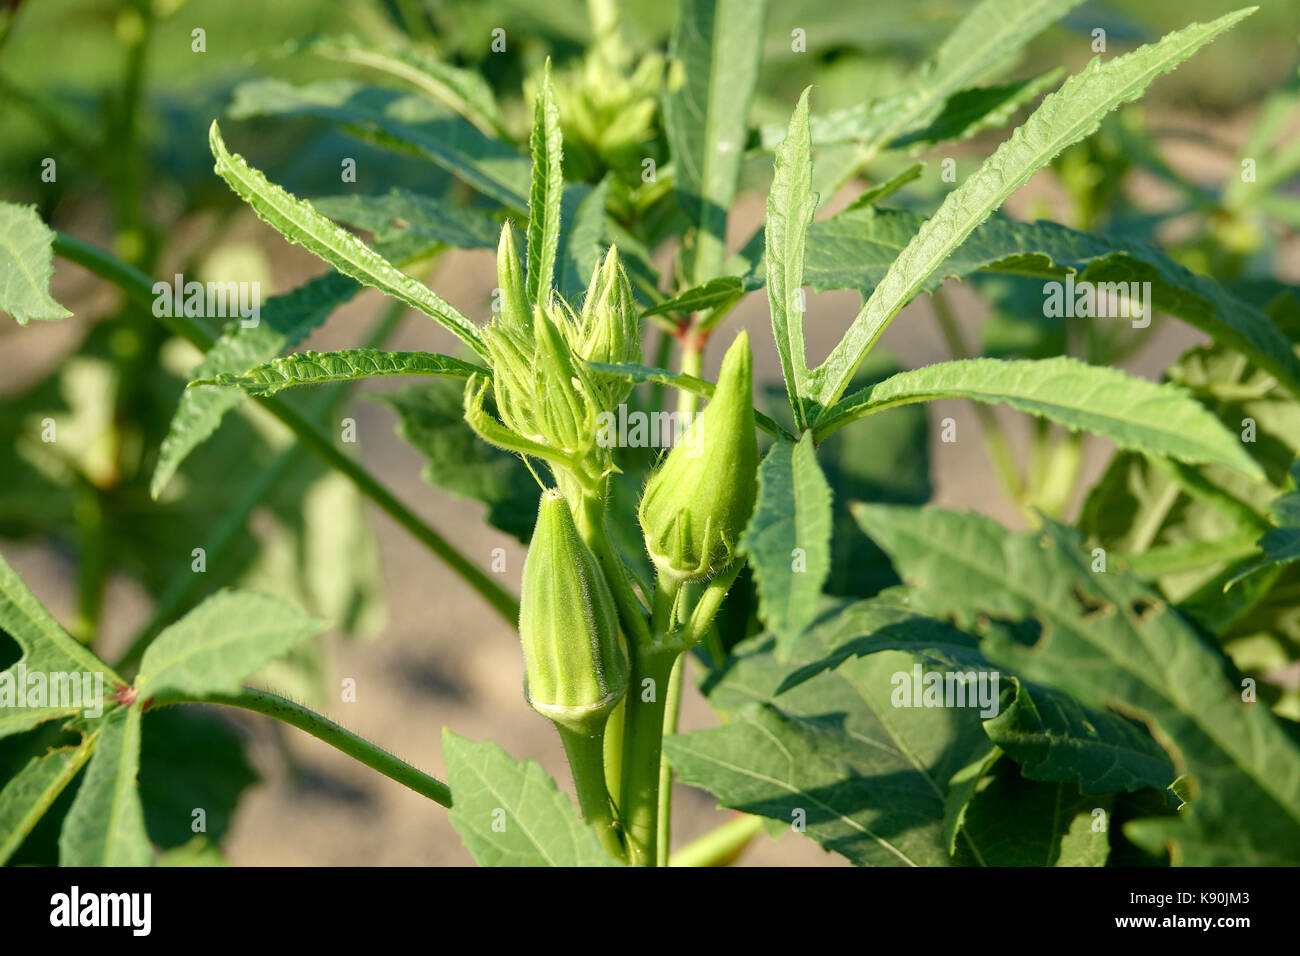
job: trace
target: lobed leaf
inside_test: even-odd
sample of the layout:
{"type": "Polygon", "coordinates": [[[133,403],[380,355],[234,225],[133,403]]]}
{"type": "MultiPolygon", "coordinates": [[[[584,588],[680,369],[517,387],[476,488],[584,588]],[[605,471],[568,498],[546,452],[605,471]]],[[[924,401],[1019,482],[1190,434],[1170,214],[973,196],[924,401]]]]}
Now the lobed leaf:
{"type": "Polygon", "coordinates": [[[466,379],[475,372],[486,373],[482,367],[444,355],[424,352],[394,352],[361,348],[319,353],[310,350],[274,359],[270,362],[255,366],[238,375],[224,372],[210,378],[193,380],[191,386],[213,385],[221,387],[234,387],[253,395],[272,395],[286,388],[388,376],[424,376],[466,379]]]}
{"type": "Polygon", "coordinates": [[[674,191],[683,210],[697,231],[689,275],[696,286],[716,277],[723,263],[728,213],[736,193],[745,142],[750,102],[758,81],[767,0],[681,0],[669,53],[680,69],[680,86],[671,85],[663,100],[663,120],[674,170],[674,191]]]}
{"type": "Polygon", "coordinates": [[[760,599],[760,616],[767,627],[777,635],[779,651],[787,651],[801,632],[812,622],[817,610],[817,600],[830,569],[830,541],[832,526],[831,492],[817,462],[811,434],[806,432],[797,443],[778,438],[758,468],[759,492],[755,509],[738,547],[752,567],[760,599]]]}
{"type": "Polygon", "coordinates": [[[55,320],[69,317],[73,314],[53,299],[50,293],[50,280],[53,274],[53,243],[56,235],[41,219],[34,206],[24,206],[0,201],[0,311],[8,312],[21,326],[32,320],[55,320]]]}
{"type": "Polygon", "coordinates": [[[855,319],[848,332],[814,374],[820,404],[830,407],[840,398],[866,354],[896,314],[980,224],[1039,169],[1066,148],[1094,132],[1107,112],[1138,97],[1155,77],[1170,70],[1254,10],[1248,7],[1204,24],[1195,24],[1169,34],[1158,42],[1105,62],[1095,57],[1083,71],[1069,78],[1058,91],[1047,96],[1027,121],[984,162],[980,169],[954,190],[896,258],[855,319]]]}
{"type": "Polygon", "coordinates": [[[134,686],[142,697],[173,695],[196,697],[214,693],[238,694],[243,681],[308,637],[322,631],[324,623],[289,602],[251,591],[223,590],[211,596],[160,633],[145,651],[134,686]]]}
{"type": "Polygon", "coordinates": [[[1117,369],[1089,365],[1067,356],[1038,360],[971,359],[940,363],[895,375],[855,393],[824,413],[816,431],[819,438],[856,419],[890,407],[941,398],[963,397],[990,403],[1001,402],[1019,410],[1050,419],[1075,430],[1087,430],[1112,439],[1118,446],[1194,463],[1219,463],[1258,480],[1265,476],[1259,466],[1244,450],[1240,441],[1184,389],[1171,384],[1157,384],[1125,374],[1117,369]]]}
{"type": "Polygon", "coordinates": [[[443,752],[454,801],[449,814],[452,823],[479,866],[613,866],[617,863],[602,849],[594,831],[580,819],[577,809],[540,765],[531,760],[517,761],[491,741],[471,741],[444,729],[442,736],[443,752]]]}
{"type": "Polygon", "coordinates": [[[300,244],[345,274],[366,285],[372,286],[433,318],[481,355],[487,354],[477,328],[470,320],[418,280],[402,272],[377,252],[315,211],[310,203],[298,199],[266,179],[264,175],[246,164],[241,157],[228,153],[215,120],[210,128],[210,143],[216,162],[216,170],[257,215],[292,242],[300,244]]]}

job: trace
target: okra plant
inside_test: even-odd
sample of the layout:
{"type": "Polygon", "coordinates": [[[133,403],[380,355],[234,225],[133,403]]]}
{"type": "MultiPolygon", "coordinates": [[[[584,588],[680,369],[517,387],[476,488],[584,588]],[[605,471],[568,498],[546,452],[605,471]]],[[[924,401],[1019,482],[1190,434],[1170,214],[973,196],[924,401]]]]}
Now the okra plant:
{"type": "MultiPolygon", "coordinates": [[[[1201,274],[1129,231],[1015,219],[999,211],[1009,197],[1049,165],[1070,185],[1073,159],[1115,112],[1254,10],[1237,10],[1122,53],[1098,53],[1079,72],[1006,80],[1003,65],[1079,0],[981,0],[891,94],[818,113],[815,87],[783,103],[784,123],[755,123],[766,38],[786,26],[777,6],[738,0],[681,0],[668,49],[632,43],[611,0],[590,2],[591,45],[575,60],[531,64],[515,110],[481,74],[412,44],[313,36],[279,53],[362,66],[391,83],[246,81],[208,135],[216,173],[265,224],[327,263],[330,272],[262,305],[260,319],[213,329],[187,297],[87,242],[50,230],[30,207],[0,205],[0,305],[20,323],[68,315],[48,290],[55,255],[86,267],[203,354],[156,453],[150,491],[164,502],[178,469],[246,396],[296,435],[295,455],[315,455],[446,562],[521,638],[522,700],[557,729],[577,806],[539,764],[443,730],[446,784],[267,688],[264,669],[327,626],[289,600],[228,588],[163,622],[114,668],[58,624],[6,563],[0,562],[0,625],[20,651],[0,677],[0,734],[15,738],[0,795],[0,859],[10,859],[76,779],[58,831],[61,864],[148,864],[156,858],[137,783],[142,723],[176,705],[220,704],[258,711],[311,733],[443,806],[477,862],[490,865],[722,865],[763,833],[799,832],[857,865],[1198,865],[1294,863],[1300,856],[1300,634],[1292,607],[1300,578],[1300,298],[1272,276],[1201,274]],[[426,478],[484,503],[489,521],[528,544],[517,592],[413,512],[338,443],[310,388],[392,375],[434,379],[381,397],[429,461],[426,478]],[[456,178],[456,190],[297,198],[226,146],[232,122],[293,116],[326,120],[369,143],[419,157],[456,178]],[[1029,531],[1011,531],[986,516],[927,506],[926,422],[899,406],[967,398],[978,419],[943,423],[978,434],[1029,531]],[[293,349],[363,285],[432,320],[460,341],[458,352],[293,349]],[[446,247],[495,249],[496,289],[480,310],[450,303],[416,273],[446,247]],[[877,348],[883,332],[926,291],[953,359],[902,371],[877,348]],[[1155,383],[1111,365],[1142,345],[1157,312],[1206,335],[1155,383]],[[863,303],[827,356],[815,363],[805,337],[808,291],[856,289],[863,303]],[[674,853],[671,826],[674,782],[708,790],[734,816],[674,853]],[[967,279],[1002,317],[978,350],[965,342],[940,285],[967,279]],[[747,181],[768,175],[764,226],[738,237],[731,212],[747,181]],[[100,713],[63,699],[44,675],[92,675],[107,686],[100,713]],[[678,734],[678,713],[693,677],[720,726],[678,734]],[[1107,438],[1118,451],[1091,488],[1080,469],[1080,433],[1107,438]],[[725,324],[748,296],[766,296],[771,341],[725,324]],[[1033,417],[1023,467],[990,405],[1033,417]],[[774,347],[784,388],[755,391],[755,352],[774,347]],[[941,151],[979,134],[1002,144],[961,167],[941,151]],[[721,354],[717,377],[704,375],[707,346],[721,354]],[[1085,496],[1075,528],[1063,522],[1077,494],[1085,496]]],[[[1278,189],[1300,168],[1300,154],[1275,139],[1289,96],[1251,142],[1263,181],[1189,192],[1197,212],[1266,226],[1275,204],[1245,194],[1278,189]]]]}

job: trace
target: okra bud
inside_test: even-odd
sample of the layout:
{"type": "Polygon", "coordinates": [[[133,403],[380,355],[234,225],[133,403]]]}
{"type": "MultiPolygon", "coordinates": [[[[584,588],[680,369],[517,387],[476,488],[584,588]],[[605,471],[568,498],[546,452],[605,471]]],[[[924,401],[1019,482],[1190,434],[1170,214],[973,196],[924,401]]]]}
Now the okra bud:
{"type": "Polygon", "coordinates": [[[659,572],[681,581],[702,580],[722,571],[736,559],[736,547],[753,510],[757,493],[757,449],[752,398],[752,366],[747,333],[741,332],[725,355],[713,398],[649,480],[637,511],[649,553],[659,572]]]}
{"type": "Polygon", "coordinates": [[[580,536],[567,502],[559,490],[549,489],[542,495],[538,516],[523,571],[519,627],[526,666],[525,695],[532,707],[555,723],[588,737],[600,733],[609,715],[626,691],[629,671],[628,654],[619,630],[614,601],[595,557],[580,536]]]}
{"type": "MultiPolygon", "coordinates": [[[[579,321],[578,354],[587,361],[612,364],[639,363],[642,357],[639,318],[631,288],[615,247],[611,246],[603,261],[594,272],[584,300],[579,321]]],[[[601,384],[606,410],[625,400],[632,387],[630,380],[602,375],[601,384]]]]}

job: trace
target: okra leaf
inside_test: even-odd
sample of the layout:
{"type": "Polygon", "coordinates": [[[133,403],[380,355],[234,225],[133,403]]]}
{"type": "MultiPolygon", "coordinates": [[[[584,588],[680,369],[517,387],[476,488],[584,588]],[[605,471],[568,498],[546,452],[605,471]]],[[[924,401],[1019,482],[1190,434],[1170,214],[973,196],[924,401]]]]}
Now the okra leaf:
{"type": "Polygon", "coordinates": [[[989,125],[1003,121],[1016,107],[1007,108],[1007,98],[1016,99],[1015,83],[995,95],[986,90],[966,90],[970,85],[1014,56],[1035,36],[1077,6],[1081,0],[982,0],[956,25],[930,60],[918,69],[898,94],[827,114],[814,120],[812,135],[818,145],[854,140],[875,148],[909,143],[908,133],[915,133],[928,125],[950,127],[959,134],[980,120],[971,114],[971,107],[984,106],[989,125]],[[963,125],[939,121],[943,115],[970,115],[963,125]]]}
{"type": "Polygon", "coordinates": [[[535,305],[545,306],[549,302],[554,286],[554,273],[559,244],[561,209],[563,195],[562,142],[559,117],[550,80],[548,63],[546,76],[535,100],[533,126],[530,140],[532,171],[528,210],[525,290],[528,301],[535,305]]]}
{"type": "Polygon", "coordinates": [[[349,194],[312,199],[311,203],[316,211],[334,220],[371,231],[378,245],[410,235],[416,235],[451,247],[464,249],[495,248],[499,231],[495,221],[480,211],[461,208],[439,198],[417,193],[395,186],[388,193],[377,196],[361,196],[349,194]]]}
{"type": "MultiPolygon", "coordinates": [[[[1133,289],[1116,283],[1150,283],[1149,295],[1128,298],[1134,308],[1141,304],[1147,322],[1152,310],[1166,311],[1252,359],[1300,393],[1300,365],[1289,342],[1264,312],[1222,288],[1215,280],[1192,272],[1158,249],[1136,239],[1077,231],[1049,221],[1021,222],[995,216],[978,226],[951,256],[917,288],[932,292],[948,277],[963,278],[982,272],[1038,277],[1056,285],[1044,285],[1040,306],[1046,311],[1050,295],[1057,295],[1060,305],[1073,311],[1080,293],[1092,285],[1094,317],[1106,321],[1127,321],[1098,311],[1115,294],[1133,289]],[[1078,293],[1064,283],[1069,272],[1076,273],[1078,293]]],[[[804,276],[817,292],[851,287],[869,295],[883,279],[894,261],[924,224],[920,215],[900,209],[851,211],[810,226],[804,276]]]]}
{"type": "Polygon", "coordinates": [[[696,312],[726,308],[741,298],[748,289],[743,278],[732,276],[722,276],[682,292],[645,311],[642,315],[646,317],[661,315],[685,315],[696,312]]]}
{"type": "Polygon", "coordinates": [[[1104,866],[1109,855],[1109,827],[1094,827],[1098,809],[1107,819],[1113,802],[1111,796],[1081,794],[1078,787],[1066,782],[1046,783],[1024,778],[1010,761],[1000,760],[992,764],[975,784],[975,790],[961,818],[961,834],[981,849],[980,862],[987,866],[1104,866]]]}
{"type": "Polygon", "coordinates": [[[343,124],[349,131],[385,147],[424,157],[456,176],[472,188],[516,211],[526,211],[529,179],[528,160],[512,146],[488,136],[461,117],[447,112],[423,97],[338,79],[297,86],[278,79],[257,79],[237,86],[229,113],[236,120],[262,116],[311,116],[343,124]]]}
{"type": "Polygon", "coordinates": [[[484,502],[488,506],[487,519],[491,524],[526,543],[530,538],[536,515],[537,484],[521,458],[478,439],[464,419],[463,386],[456,382],[440,381],[374,395],[373,399],[390,407],[398,417],[397,433],[426,459],[420,475],[425,481],[459,496],[484,502]]]}
{"type": "Polygon", "coordinates": [[[1045,99],[1027,121],[986,160],[980,169],[948,195],[934,215],[925,222],[890,267],[839,344],[813,374],[818,386],[817,398],[822,406],[831,406],[842,396],[862,359],[894,317],[969,235],[1036,171],[1069,146],[1095,132],[1105,114],[1140,95],[1155,77],[1174,68],[1211,40],[1254,11],[1248,8],[1168,34],[1160,41],[1106,61],[1096,58],[1045,99]]]}
{"type": "Polygon", "coordinates": [[[983,723],[990,740],[1017,763],[1024,777],[1039,781],[1069,781],[1086,794],[1101,794],[1152,787],[1162,792],[1174,781],[1175,771],[1169,756],[1145,729],[1115,713],[1087,708],[1068,695],[1013,679],[1015,695],[999,714],[983,723]]]}
{"type": "MultiPolygon", "coordinates": [[[[1040,781],[1069,781],[1086,793],[1101,794],[1152,787],[1163,792],[1176,776],[1168,755],[1143,727],[1114,712],[1085,707],[1061,691],[1028,682],[1002,671],[995,692],[1011,687],[1015,693],[987,701],[998,711],[992,715],[981,710],[983,728],[992,743],[1020,766],[1022,775],[1040,781]]],[[[824,656],[791,673],[778,690],[783,692],[857,657],[888,650],[906,651],[918,659],[925,669],[964,674],[999,671],[981,652],[977,639],[947,623],[923,616],[910,606],[915,601],[910,591],[900,587],[870,599],[851,602],[821,616],[812,632],[826,650],[824,656]]]]}
{"type": "Polygon", "coordinates": [[[927,125],[897,138],[889,144],[890,148],[924,148],[946,142],[957,142],[971,137],[982,131],[1003,125],[1019,110],[1045,90],[1056,84],[1064,73],[1057,67],[1027,80],[992,86],[971,88],[959,91],[948,98],[939,114],[927,125]]]}
{"type": "Polygon", "coordinates": [[[303,53],[374,69],[407,82],[426,95],[462,115],[487,135],[508,141],[499,106],[488,82],[475,70],[459,68],[446,63],[426,49],[396,44],[378,44],[350,35],[321,36],[290,42],[284,53],[303,53]]]}
{"type": "MultiPolygon", "coordinates": [[[[925,165],[922,161],[910,166],[886,180],[868,188],[858,195],[845,209],[845,213],[874,206],[895,193],[908,183],[920,178],[925,165]]],[[[806,242],[805,265],[805,278],[810,270],[808,260],[812,257],[814,248],[814,235],[818,226],[814,224],[810,229],[806,242]]]]}
{"type": "Polygon", "coordinates": [[[145,651],[134,686],[142,697],[177,695],[193,698],[213,693],[238,693],[243,681],[305,639],[322,631],[324,623],[287,601],[250,591],[224,589],[209,597],[159,634],[145,651]]]}
{"type": "Polygon", "coordinates": [[[90,688],[84,686],[99,676],[104,685],[125,683],[112,669],[65,631],[43,606],[8,563],[0,556],[0,631],[8,634],[18,645],[23,654],[14,664],[0,672],[0,738],[27,730],[53,718],[73,716],[94,705],[90,688]],[[78,694],[74,694],[71,680],[55,694],[54,675],[77,679],[78,694]],[[42,678],[38,686],[28,678],[38,675],[42,678]]]}
{"type": "Polygon", "coordinates": [[[1128,375],[1118,369],[1089,365],[1067,356],[1038,360],[967,359],[941,363],[900,373],[849,396],[824,414],[816,432],[819,438],[856,419],[890,407],[934,399],[959,397],[1009,406],[1062,424],[1074,430],[1086,430],[1109,438],[1120,447],[1189,462],[1222,464],[1252,478],[1263,479],[1263,471],[1243,448],[1242,443],[1184,389],[1169,383],[1158,384],[1128,375]]]}
{"type": "Polygon", "coordinates": [[[492,741],[471,741],[444,729],[442,736],[443,753],[453,797],[450,820],[479,866],[616,866],[616,862],[603,850],[594,831],[580,819],[578,809],[540,765],[531,760],[517,761],[492,741]]]}
{"type": "Polygon", "coordinates": [[[674,191],[683,210],[696,229],[695,246],[686,272],[698,286],[717,276],[723,263],[728,212],[735,197],[746,137],[749,108],[759,75],[767,0],[681,0],[669,53],[676,69],[663,102],[664,125],[674,169],[674,191]]]}
{"type": "Polygon", "coordinates": [[[797,443],[778,437],[759,467],[759,498],[739,546],[753,570],[760,600],[759,617],[777,636],[779,652],[785,653],[816,615],[818,599],[830,569],[830,543],[832,527],[831,491],[817,462],[811,433],[805,433],[797,443]]]}
{"type": "MultiPolygon", "coordinates": [[[[341,304],[352,298],[362,288],[355,280],[340,273],[332,272],[308,282],[293,291],[269,300],[262,306],[259,324],[250,328],[238,323],[225,331],[190,374],[193,379],[212,378],[224,373],[238,374],[255,365],[268,361],[286,349],[293,347],[323,322],[341,304]]],[[[203,386],[184,390],[163,441],[150,483],[150,495],[158,499],[179,467],[193,450],[215,432],[225,415],[243,400],[240,392],[209,386],[203,386]]]]}
{"type": "Polygon", "coordinates": [[[52,245],[56,235],[41,219],[35,208],[0,201],[0,310],[9,314],[22,326],[31,320],[55,320],[69,317],[73,314],[53,299],[50,293],[50,280],[54,272],[52,245]]]}
{"type": "Polygon", "coordinates": [[[417,279],[404,273],[373,249],[317,212],[308,202],[300,200],[268,181],[261,172],[247,165],[241,157],[228,153],[215,120],[210,128],[210,143],[216,162],[216,170],[257,215],[292,242],[300,244],[345,274],[366,285],[371,286],[433,318],[481,355],[487,354],[477,328],[470,320],[417,279]]]}
{"type": "MultiPolygon", "coordinates": [[[[1290,564],[1300,560],[1300,490],[1293,490],[1279,497],[1270,505],[1269,514],[1275,526],[1264,534],[1256,544],[1266,557],[1238,570],[1224,586],[1225,590],[1249,575],[1263,568],[1290,564]]],[[[1300,487],[1300,459],[1291,468],[1293,479],[1300,487]]]]}
{"type": "MultiPolygon", "coordinates": [[[[71,722],[69,728],[76,727],[74,740],[66,743],[57,742],[42,748],[41,752],[30,757],[5,784],[0,791],[0,865],[5,864],[23,842],[32,829],[90,758],[94,748],[94,741],[104,723],[97,721],[71,722]]],[[[60,727],[59,734],[66,735],[68,731],[60,727]]]]}
{"type": "Polygon", "coordinates": [[[788,826],[800,825],[807,836],[857,865],[947,866],[977,863],[969,842],[963,839],[952,856],[944,838],[944,808],[948,782],[959,769],[991,750],[976,710],[965,708],[901,708],[893,705],[895,674],[911,675],[916,658],[905,652],[884,651],[842,663],[838,668],[781,691],[792,671],[827,651],[810,630],[792,644],[789,664],[778,661],[770,635],[740,644],[720,677],[706,686],[710,704],[728,716],[721,728],[666,737],[663,748],[680,781],[715,793],[723,806],[763,816],[788,826]]]}
{"type": "Polygon", "coordinates": [[[816,417],[810,402],[811,393],[803,330],[805,303],[803,280],[806,232],[817,206],[817,198],[811,191],[811,152],[808,121],[808,93],[806,88],[792,116],[786,138],[776,150],[774,182],[768,195],[764,259],[772,329],[797,430],[801,431],[816,417]]]}
{"type": "Polygon", "coordinates": [[[606,205],[612,180],[608,174],[594,189],[583,183],[568,184],[564,189],[561,206],[558,263],[556,280],[560,294],[568,302],[576,305],[581,299],[600,261],[607,221],[606,205]]]}
{"type": "Polygon", "coordinates": [[[319,353],[310,350],[278,358],[236,374],[224,372],[210,378],[193,380],[191,386],[213,385],[221,387],[234,387],[252,395],[272,395],[286,388],[388,376],[424,376],[466,379],[476,372],[486,373],[482,367],[445,355],[423,352],[394,352],[362,348],[319,353]]]}
{"type": "Polygon", "coordinates": [[[1147,834],[1169,842],[1175,862],[1191,865],[1285,864],[1300,855],[1300,746],[1265,706],[1244,702],[1229,663],[1183,617],[1129,574],[1091,571],[1092,559],[1078,548],[1077,535],[1047,519],[1038,534],[1012,534],[984,516],[946,511],[862,505],[855,511],[861,525],[892,557],[901,575],[917,587],[927,611],[955,615],[958,625],[978,635],[989,658],[1029,680],[1064,691],[1092,708],[1116,707],[1149,725],[1179,766],[1194,778],[1197,795],[1174,821],[1144,824],[1147,834]],[[1035,644],[1024,643],[1030,627],[1042,634],[1035,644]]]}
{"type": "Polygon", "coordinates": [[[104,716],[94,751],[62,827],[59,842],[59,862],[61,866],[147,866],[153,863],[153,851],[146,832],[137,781],[141,735],[141,708],[137,705],[117,708],[104,716]]]}

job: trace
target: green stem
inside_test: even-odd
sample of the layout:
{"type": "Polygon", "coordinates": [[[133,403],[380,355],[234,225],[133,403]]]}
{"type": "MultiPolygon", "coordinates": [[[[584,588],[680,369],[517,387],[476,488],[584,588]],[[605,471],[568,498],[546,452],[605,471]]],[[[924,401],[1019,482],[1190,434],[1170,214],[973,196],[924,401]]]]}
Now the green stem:
{"type": "Polygon", "coordinates": [[[358,736],[304,706],[270,693],[245,687],[238,694],[213,694],[196,697],[169,697],[155,700],[150,707],[166,706],[182,703],[216,704],[244,709],[271,717],[305,731],[376,771],[445,807],[452,807],[452,795],[448,786],[403,761],[377,745],[358,736]]]}
{"type": "Polygon", "coordinates": [[[615,600],[621,625],[630,645],[651,643],[651,633],[641,604],[632,588],[628,573],[609,538],[605,518],[605,495],[603,487],[598,495],[584,495],[574,519],[584,540],[596,556],[615,600]]]}
{"type": "Polygon", "coordinates": [[[680,652],[678,648],[636,643],[631,647],[631,671],[625,718],[623,775],[621,789],[623,816],[629,863],[638,866],[652,866],[657,862],[660,764],[665,711],[672,668],[680,652]]]}
{"type": "Polygon", "coordinates": [[[556,723],[556,727],[560,735],[570,766],[583,817],[595,830],[603,848],[615,859],[624,860],[625,853],[617,825],[612,812],[610,800],[605,781],[604,758],[604,730],[589,736],[556,723]]]}
{"type": "MultiPolygon", "coordinates": [[[[471,562],[398,500],[367,471],[340,451],[329,438],[295,408],[277,396],[254,399],[290,428],[302,444],[345,475],[362,492],[422,543],[441,558],[513,626],[518,620],[518,602],[494,580],[471,562]]],[[[60,233],[54,243],[55,254],[78,264],[122,289],[131,297],[152,309],[152,284],[146,275],[92,244],[60,233]]],[[[161,319],[172,331],[206,352],[214,342],[213,334],[191,317],[180,315],[161,319]]]]}
{"type": "Polygon", "coordinates": [[[762,831],[763,822],[760,817],[744,814],[718,827],[685,846],[671,857],[669,865],[676,867],[711,867],[728,865],[736,859],[744,848],[762,831]]]}
{"type": "MultiPolygon", "coordinates": [[[[671,815],[672,791],[671,768],[661,751],[659,766],[656,855],[657,866],[668,866],[671,838],[671,815]]],[[[676,734],[684,677],[685,654],[680,654],[675,661],[670,674],[665,707],[662,736],[667,737],[676,734]]]]}

